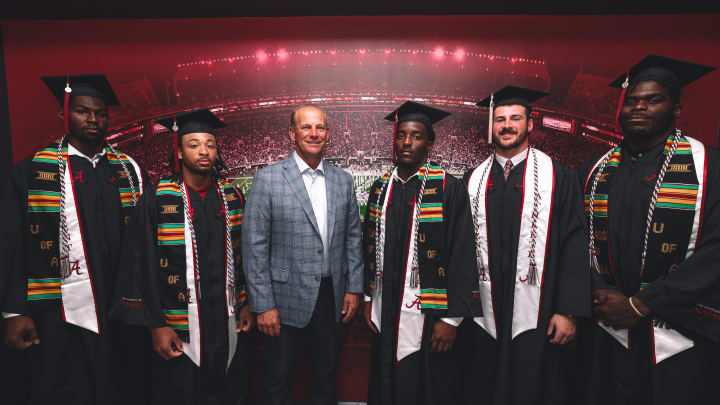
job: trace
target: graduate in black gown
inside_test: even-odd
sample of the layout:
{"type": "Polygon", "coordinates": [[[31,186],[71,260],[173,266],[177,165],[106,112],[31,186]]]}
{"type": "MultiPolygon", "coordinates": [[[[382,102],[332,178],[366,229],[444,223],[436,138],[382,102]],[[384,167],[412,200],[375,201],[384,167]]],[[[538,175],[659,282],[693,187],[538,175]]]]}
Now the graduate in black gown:
{"type": "Polygon", "coordinates": [[[218,153],[215,130],[225,125],[208,110],[203,109],[161,119],[160,123],[176,131],[179,158],[173,175],[153,186],[142,199],[129,225],[121,265],[127,270],[120,275],[112,316],[127,323],[149,327],[152,333],[151,404],[243,404],[248,398],[247,380],[248,332],[255,322],[247,306],[239,245],[244,198],[241,192],[221,177],[220,172],[224,167],[218,153]]]}
{"type": "Polygon", "coordinates": [[[146,174],[132,158],[113,148],[105,142],[109,114],[108,106],[117,105],[118,101],[104,75],[78,75],[42,78],[62,105],[58,116],[65,121],[65,136],[15,166],[3,190],[1,200],[4,239],[11,241],[0,246],[0,259],[6,283],[0,286],[5,295],[2,310],[6,322],[4,342],[16,349],[29,351],[30,367],[30,403],[58,403],[91,404],[135,401],[142,388],[134,378],[142,371],[139,329],[122,328],[107,317],[114,287],[126,224],[145,185],[146,174]],[[120,391],[119,386],[137,385],[137,391],[120,391]],[[68,232],[60,235],[61,224],[68,232]]]}
{"type": "Polygon", "coordinates": [[[593,214],[589,222],[592,226],[594,259],[592,287],[597,324],[592,324],[584,344],[587,355],[583,362],[588,368],[580,373],[589,377],[582,403],[597,404],[713,404],[718,402],[714,382],[720,360],[720,296],[720,271],[720,156],[715,149],[707,147],[676,129],[675,120],[681,114],[680,89],[715,68],[650,55],[610,85],[624,88],[619,109],[619,124],[624,136],[620,144],[605,155],[589,158],[578,171],[586,196],[586,211],[593,214]],[[655,199],[653,195],[656,185],[660,185],[655,199]]]}
{"type": "Polygon", "coordinates": [[[431,125],[450,114],[412,102],[407,102],[385,119],[396,121],[394,148],[398,166],[375,182],[372,189],[365,218],[363,239],[366,274],[366,293],[365,316],[368,326],[374,330],[368,404],[425,404],[452,403],[455,392],[452,379],[453,364],[451,354],[457,327],[463,317],[481,315],[482,309],[477,294],[478,285],[469,202],[466,189],[460,181],[429,160],[428,155],[436,138],[431,125]]]}
{"type": "Polygon", "coordinates": [[[574,170],[528,145],[528,135],[533,127],[530,103],[548,94],[510,85],[492,94],[492,107],[490,96],[477,105],[489,107],[492,120],[489,130],[496,152],[479,166],[465,174],[464,180],[468,187],[475,221],[484,317],[463,321],[458,336],[458,362],[461,366],[462,403],[515,404],[553,404],[568,403],[568,388],[564,386],[569,370],[567,365],[568,345],[576,336],[576,318],[589,317],[590,311],[587,241],[582,208],[582,197],[574,170]]]}

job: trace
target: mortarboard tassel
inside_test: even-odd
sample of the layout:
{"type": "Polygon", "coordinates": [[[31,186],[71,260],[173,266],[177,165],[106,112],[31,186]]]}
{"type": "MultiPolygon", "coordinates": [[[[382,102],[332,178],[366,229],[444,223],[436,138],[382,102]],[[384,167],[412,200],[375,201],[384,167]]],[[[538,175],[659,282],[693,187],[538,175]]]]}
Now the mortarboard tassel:
{"type": "Polygon", "coordinates": [[[179,128],[177,124],[175,115],[173,115],[173,126],[172,128],[174,137],[173,139],[174,161],[175,167],[175,171],[176,173],[180,173],[179,161],[178,154],[179,151],[178,146],[178,132],[179,128]]]}
{"type": "Polygon", "coordinates": [[[64,123],[64,134],[69,134],[69,97],[72,90],[70,87],[70,76],[68,75],[67,77],[63,103],[64,123]]]}
{"type": "Polygon", "coordinates": [[[620,132],[619,118],[620,112],[624,103],[625,96],[629,85],[629,71],[627,71],[625,80],[622,85],[622,89],[619,104],[616,111],[615,122],[615,132],[619,134],[620,132]]]}
{"type": "Polygon", "coordinates": [[[397,137],[398,121],[398,112],[396,111],[395,113],[394,126],[392,144],[392,156],[393,167],[396,163],[396,152],[395,148],[394,143],[397,137]]]}
{"type": "Polygon", "coordinates": [[[492,93],[490,97],[489,108],[489,117],[488,138],[488,144],[492,144],[492,135],[493,125],[494,103],[494,93],[492,93]]]}

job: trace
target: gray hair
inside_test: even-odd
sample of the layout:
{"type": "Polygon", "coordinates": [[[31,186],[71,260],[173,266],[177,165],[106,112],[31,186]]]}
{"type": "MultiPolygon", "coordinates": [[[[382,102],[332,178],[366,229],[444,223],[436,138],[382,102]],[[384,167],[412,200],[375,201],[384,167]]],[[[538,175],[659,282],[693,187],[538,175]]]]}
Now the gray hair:
{"type": "Polygon", "coordinates": [[[313,108],[318,110],[322,112],[324,121],[325,121],[325,125],[327,126],[327,114],[325,110],[317,105],[309,103],[305,103],[307,104],[301,104],[299,107],[292,111],[290,121],[290,126],[291,128],[295,126],[295,121],[297,113],[301,110],[307,108],[313,108]]]}

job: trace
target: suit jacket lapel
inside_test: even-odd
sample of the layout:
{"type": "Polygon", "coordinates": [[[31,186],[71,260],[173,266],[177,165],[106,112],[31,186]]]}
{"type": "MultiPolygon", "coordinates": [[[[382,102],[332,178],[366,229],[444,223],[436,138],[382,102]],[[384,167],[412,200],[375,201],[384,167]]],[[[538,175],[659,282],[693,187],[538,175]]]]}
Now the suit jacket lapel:
{"type": "Polygon", "coordinates": [[[302,176],[296,163],[295,162],[292,156],[286,160],[284,167],[283,174],[296,197],[299,201],[301,206],[305,212],[318,235],[320,235],[319,229],[311,203],[302,176]]]}
{"type": "Polygon", "coordinates": [[[327,205],[327,238],[328,248],[331,244],[334,227],[336,207],[336,203],[340,196],[338,195],[337,182],[335,170],[326,163],[324,163],[325,173],[325,181],[327,205]]]}

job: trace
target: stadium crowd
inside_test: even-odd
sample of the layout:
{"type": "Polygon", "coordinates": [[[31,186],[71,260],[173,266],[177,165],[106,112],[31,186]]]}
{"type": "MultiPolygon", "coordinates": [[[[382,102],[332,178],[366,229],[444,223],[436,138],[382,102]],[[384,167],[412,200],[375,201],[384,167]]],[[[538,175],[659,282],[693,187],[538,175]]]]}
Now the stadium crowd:
{"type": "MultiPolygon", "coordinates": [[[[328,122],[332,135],[327,146],[326,157],[352,172],[379,172],[390,166],[392,157],[391,142],[393,123],[382,119],[386,112],[378,110],[340,108],[328,111],[328,122]]],[[[227,127],[222,130],[219,145],[222,156],[231,173],[237,175],[253,173],[262,167],[285,158],[293,151],[288,135],[289,115],[282,111],[226,120],[227,127]]],[[[492,153],[493,147],[486,142],[487,127],[485,114],[478,111],[454,111],[452,118],[436,125],[437,139],[430,157],[454,173],[460,173],[479,164],[492,153]]],[[[592,139],[537,125],[531,135],[531,144],[555,158],[575,168],[588,156],[606,151],[609,145],[592,139]]],[[[119,146],[143,163],[154,181],[167,172],[172,139],[166,131],[126,142],[119,146]]]]}

